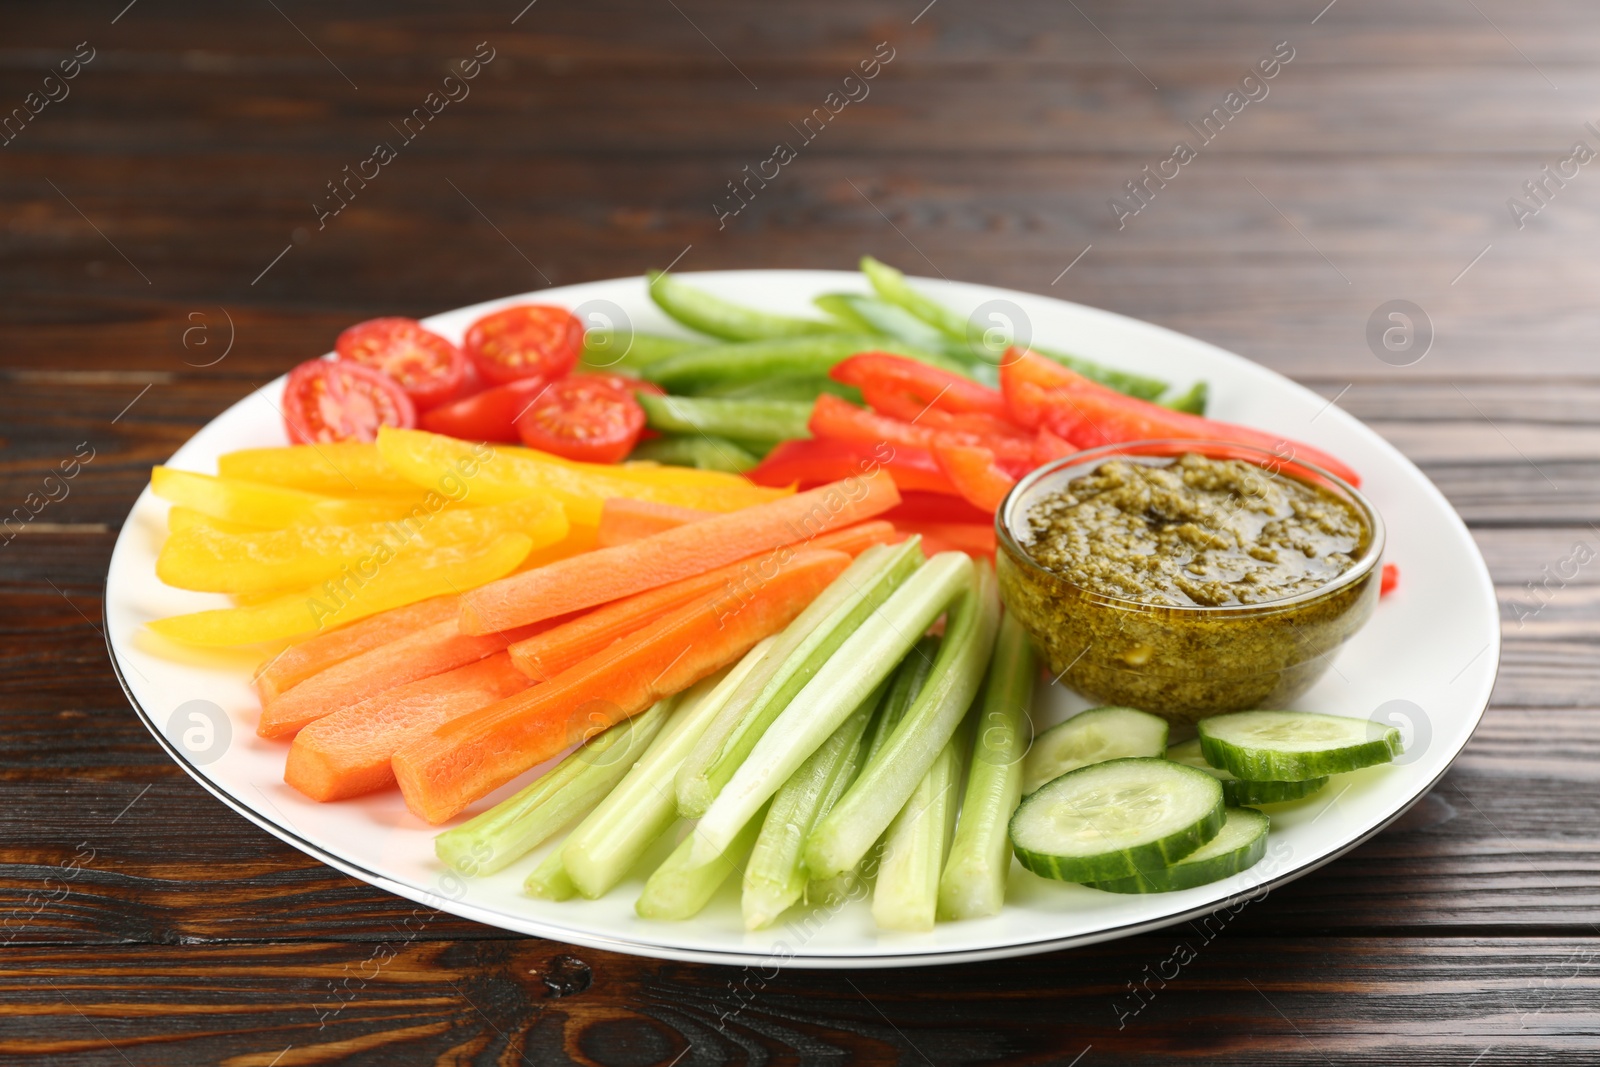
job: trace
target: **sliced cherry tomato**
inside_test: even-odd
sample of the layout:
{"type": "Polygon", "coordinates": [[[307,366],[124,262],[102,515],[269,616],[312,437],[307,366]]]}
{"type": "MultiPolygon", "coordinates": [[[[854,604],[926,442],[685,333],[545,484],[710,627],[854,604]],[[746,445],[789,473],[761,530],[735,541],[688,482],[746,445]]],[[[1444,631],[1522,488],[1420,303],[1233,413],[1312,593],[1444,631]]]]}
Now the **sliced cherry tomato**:
{"type": "Polygon", "coordinates": [[[315,359],[299,365],[289,374],[281,407],[290,441],[297,444],[345,441],[375,442],[379,426],[410,428],[416,426],[416,409],[398,382],[372,368],[355,363],[315,359]]]}
{"type": "Polygon", "coordinates": [[[1397,564],[1389,563],[1382,566],[1380,584],[1380,596],[1385,596],[1391,593],[1398,587],[1400,580],[1400,573],[1397,564]]]}
{"type": "Polygon", "coordinates": [[[367,321],[348,328],[339,335],[335,347],[338,358],[380,371],[398,382],[420,411],[450,400],[459,393],[466,371],[466,361],[460,349],[443,337],[429,331],[415,320],[401,317],[386,317],[367,321]]]}
{"type": "Polygon", "coordinates": [[[467,330],[463,347],[467,356],[489,384],[501,384],[524,377],[541,377],[552,381],[568,374],[576,363],[582,345],[583,325],[564,308],[538,305],[518,305],[489,314],[476,322],[467,330]]]}
{"type": "Polygon", "coordinates": [[[550,383],[515,421],[524,445],[578,462],[618,463],[633,449],[644,426],[645,414],[629,389],[620,387],[601,376],[575,375],[550,383]]]}
{"type": "Polygon", "coordinates": [[[550,384],[540,376],[518,380],[494,387],[423,413],[419,419],[421,429],[468,440],[515,443],[521,439],[514,421],[550,384]]]}

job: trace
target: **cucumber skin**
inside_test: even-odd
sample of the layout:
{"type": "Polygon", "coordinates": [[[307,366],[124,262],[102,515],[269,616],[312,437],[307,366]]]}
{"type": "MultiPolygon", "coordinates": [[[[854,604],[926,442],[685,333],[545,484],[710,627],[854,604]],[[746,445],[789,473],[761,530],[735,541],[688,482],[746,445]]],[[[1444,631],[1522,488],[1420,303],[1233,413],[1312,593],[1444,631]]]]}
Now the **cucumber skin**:
{"type": "Polygon", "coordinates": [[[1202,753],[1212,766],[1224,769],[1238,778],[1258,782],[1299,782],[1391,762],[1401,749],[1400,732],[1394,727],[1383,737],[1334,749],[1302,753],[1277,752],[1263,749],[1247,749],[1207,735],[1204,719],[1198,725],[1202,753]]]}
{"type": "Polygon", "coordinates": [[[1127,894],[1139,894],[1177,891],[1211,883],[1241,872],[1253,866],[1264,857],[1269,835],[1265,829],[1249,845],[1246,849],[1206,861],[1189,864],[1179,863],[1154,872],[1137,874],[1128,878],[1088,883],[1089,887],[1108,892],[1127,894]]]}
{"type": "Polygon", "coordinates": [[[1279,780],[1257,781],[1235,778],[1222,780],[1226,804],[1233,807],[1252,807],[1256,805],[1290,802],[1313,795],[1327,785],[1329,777],[1323,776],[1297,781],[1283,781],[1279,780]]]}
{"type": "MultiPolygon", "coordinates": [[[[1041,877],[1070,882],[1098,882],[1133,877],[1142,870],[1168,867],[1197,849],[1219,833],[1226,819],[1226,808],[1221,782],[1203,771],[1185,766],[1184,770],[1203,776],[1216,787],[1215,803],[1200,822],[1164,839],[1127,849],[1090,856],[1069,858],[1030,851],[1016,844],[1014,831],[1010,834],[1014,853],[1024,868],[1041,877]]],[[[1037,792],[1024,800],[1012,817],[1011,828],[1026,807],[1037,792]]],[[[1066,774],[1079,773],[1122,761],[1114,760],[1088,766],[1066,774]]]]}

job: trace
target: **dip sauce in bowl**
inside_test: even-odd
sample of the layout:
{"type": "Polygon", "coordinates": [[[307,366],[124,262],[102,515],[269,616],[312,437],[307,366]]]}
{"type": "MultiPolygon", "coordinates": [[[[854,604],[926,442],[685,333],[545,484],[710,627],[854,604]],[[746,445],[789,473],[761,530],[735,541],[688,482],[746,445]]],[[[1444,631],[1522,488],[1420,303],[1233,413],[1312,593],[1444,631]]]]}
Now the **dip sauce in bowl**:
{"type": "Polygon", "coordinates": [[[1353,487],[1319,468],[1247,446],[1205,441],[1152,441],[1108,446],[1067,457],[1034,471],[1013,490],[997,513],[997,568],[1003,597],[1043,650],[1054,674],[1092,700],[1150,710],[1180,724],[1219,712],[1290,703],[1326,671],[1339,647],[1367,621],[1376,603],[1384,536],[1380,516],[1353,487]]]}

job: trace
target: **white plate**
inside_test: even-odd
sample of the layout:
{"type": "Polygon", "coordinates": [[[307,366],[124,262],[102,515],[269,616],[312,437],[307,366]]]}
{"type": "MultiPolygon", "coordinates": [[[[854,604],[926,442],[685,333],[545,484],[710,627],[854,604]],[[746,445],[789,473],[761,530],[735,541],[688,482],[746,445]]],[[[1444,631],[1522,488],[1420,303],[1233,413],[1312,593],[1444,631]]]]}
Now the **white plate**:
{"type": "MultiPolygon", "coordinates": [[[[1499,657],[1498,610],[1487,569],[1462,522],[1436,488],[1394,448],[1341,409],[1275,373],[1208,344],[1143,322],[1044,297],[974,285],[919,279],[916,284],[953,307],[1025,314],[1036,342],[1182,383],[1207,378],[1215,417],[1255,425],[1326,449],[1357,469],[1388,526],[1388,558],[1403,568],[1400,590],[1382,602],[1372,622],[1346,646],[1332,671],[1299,704],[1306,710],[1410,720],[1409,750],[1399,763],[1345,776],[1312,800],[1272,813],[1272,850],[1258,867],[1227,880],[1177,893],[1127,897],[1039,879],[1014,866],[1007,905],[995,918],[939,925],[929,934],[878,933],[862,901],[825,915],[796,908],[771,930],[746,934],[739,919],[735,878],[699,917],[684,923],[645,922],[633,914],[640,873],[600,900],[557,903],[524,898],[519,885],[542,851],[492,877],[465,882],[434,860],[431,830],[407,812],[396,793],[328,805],[311,802],[281,782],[286,745],[254,735],[258,706],[247,685],[248,663],[196,657],[183,663],[160,651],[141,625],[153,618],[227,603],[219,596],[170,590],[155,579],[153,565],[165,527],[165,505],[145,489],[123,527],[110,564],[105,602],[106,630],[113,663],[135,709],[174,759],[221,800],[277,837],[343,871],[401,896],[507,930],[645,956],[723,963],[833,968],[913,965],[1011,956],[1106,940],[1172,924],[1305,874],[1372,836],[1424,794],[1465,746],[1488,701],[1499,657]],[[224,721],[209,731],[183,704],[199,700],[225,708],[224,721]]],[[[530,300],[628,316],[641,331],[679,332],[649,301],[641,278],[628,278],[545,290],[434,316],[427,325],[456,340],[481,313],[530,300]]],[[[281,378],[229,408],[177,451],[172,466],[214,473],[218,454],[237,448],[285,443],[277,409],[281,378]]],[[[756,306],[805,314],[815,293],[864,288],[853,272],[739,271],[684,276],[718,294],[756,306]]],[[[1041,693],[1034,717],[1042,728],[1083,706],[1058,686],[1041,693]]]]}

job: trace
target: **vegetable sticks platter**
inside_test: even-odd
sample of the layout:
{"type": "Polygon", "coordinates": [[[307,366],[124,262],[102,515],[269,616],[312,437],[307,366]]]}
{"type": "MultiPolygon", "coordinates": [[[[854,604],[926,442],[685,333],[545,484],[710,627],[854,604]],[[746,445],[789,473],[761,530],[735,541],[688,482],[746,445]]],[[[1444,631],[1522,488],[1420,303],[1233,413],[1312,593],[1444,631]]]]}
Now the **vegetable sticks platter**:
{"type": "MultiPolygon", "coordinates": [[[[670,763],[690,761],[746,678],[713,675],[638,712],[614,744],[627,768],[598,751],[562,774],[618,799],[557,827],[517,858],[468,878],[442,859],[453,846],[433,840],[548,778],[535,775],[572,757],[541,742],[524,757],[544,759],[436,827],[412,813],[394,789],[321,804],[284,782],[285,742],[256,736],[259,702],[248,681],[257,660],[229,649],[176,648],[146,628],[153,619],[226,606],[222,595],[171,589],[155,577],[169,506],[146,491],[123,526],[108,578],[105,612],[111,658],[136,710],[177,763],[233,809],[287,842],[343,871],[418,902],[503,928],[616,951],[725,963],[827,967],[895,966],[1017,955],[1149,930],[1241,901],[1330,860],[1374,833],[1424,793],[1465,744],[1487,700],[1498,656],[1497,610],[1483,565],[1459,520],[1424,476],[1377,436],[1327,401],[1241,358],[1151,325],[1042,297],[973,285],[912,279],[907,283],[962,316],[1002,301],[1038,342],[1141,380],[1209,384],[1207,415],[1323,449],[1362,473],[1362,490],[1385,512],[1393,557],[1406,560],[1406,584],[1339,655],[1336,668],[1295,704],[1297,710],[1414,726],[1395,764],[1341,772],[1349,764],[1275,755],[1248,732],[1218,733],[1211,753],[1228,762],[1220,796],[1257,798],[1265,787],[1237,773],[1290,765],[1332,779],[1306,797],[1270,806],[1270,836],[1254,820],[1203,813],[1208,841],[1155,886],[1106,864],[1060,858],[1047,838],[1037,868],[1089,871],[1105,889],[1041,879],[995,846],[1023,775],[1009,773],[1033,735],[1072,717],[1088,702],[1041,678],[1022,717],[1004,689],[955,687],[963,642],[978,632],[1016,663],[1015,633],[975,605],[945,620],[949,648],[930,647],[926,687],[902,709],[903,731],[882,731],[862,708],[895,679],[807,677],[820,719],[789,724],[818,742],[797,753],[732,735],[710,746],[706,769],[719,777],[717,744],[751,742],[724,795],[707,804],[708,836],[698,842],[692,824],[645,844],[616,832],[622,805],[649,807],[670,763]],[[846,868],[825,893],[792,905],[794,863],[815,850],[818,867],[846,868]],[[871,885],[849,873],[869,834],[906,843],[871,885]],[[744,875],[706,882],[705,851],[737,858],[744,875]],[[812,830],[800,843],[768,829],[803,820],[812,830]],[[983,714],[957,722],[961,701],[983,714]]],[[[333,793],[382,772],[362,717],[442,715],[425,679],[391,693],[377,710],[360,691],[306,742],[305,780],[333,793]]],[[[814,319],[813,297],[857,293],[859,314],[881,313],[856,272],[750,271],[681,275],[694,287],[768,314],[814,319]]],[[[553,289],[431,317],[425,327],[453,340],[486,314],[521,303],[601,307],[642,334],[685,336],[651,299],[642,277],[553,289]]],[[[184,472],[214,473],[219,455],[284,444],[278,381],[230,408],[183,446],[166,466],[184,472]]],[[[516,654],[539,656],[558,685],[569,660],[612,631],[540,630],[522,594],[494,610],[528,630],[461,680],[491,700],[516,683],[504,668],[516,654]]],[[[639,537],[715,519],[682,494],[605,514],[595,506],[581,516],[623,548],[639,537]]],[[[718,429],[719,405],[676,403],[655,417],[695,432],[718,429]]],[[[515,511],[515,495],[495,497],[518,477],[515,466],[484,468],[485,503],[515,511]]],[[[318,667],[314,648],[276,664],[272,684],[288,688],[318,667]]],[[[928,611],[891,581],[880,602],[919,620],[928,611]]],[[[410,633],[459,617],[422,605],[411,610],[410,633]]],[[[476,837],[451,838],[470,861],[493,836],[493,825],[476,837]]],[[[768,412],[776,435],[794,424],[794,411],[779,404],[768,412]]],[[[421,640],[438,657],[475,634],[421,640]]],[[[622,566],[604,576],[619,597],[632,594],[622,566]]],[[[1207,756],[1193,745],[1168,756],[1203,768],[1207,756]]],[[[349,513],[340,522],[385,521],[382,514],[349,513]]],[[[814,559],[819,584],[838,559],[814,559]]],[[[715,373],[684,359],[679,375],[715,373]]],[[[921,587],[957,579],[932,570],[921,587]]],[[[255,506],[302,506],[290,495],[255,506]]],[[[865,538],[847,553],[881,552],[865,538]]],[[[340,632],[359,642],[360,620],[340,632]]]]}

